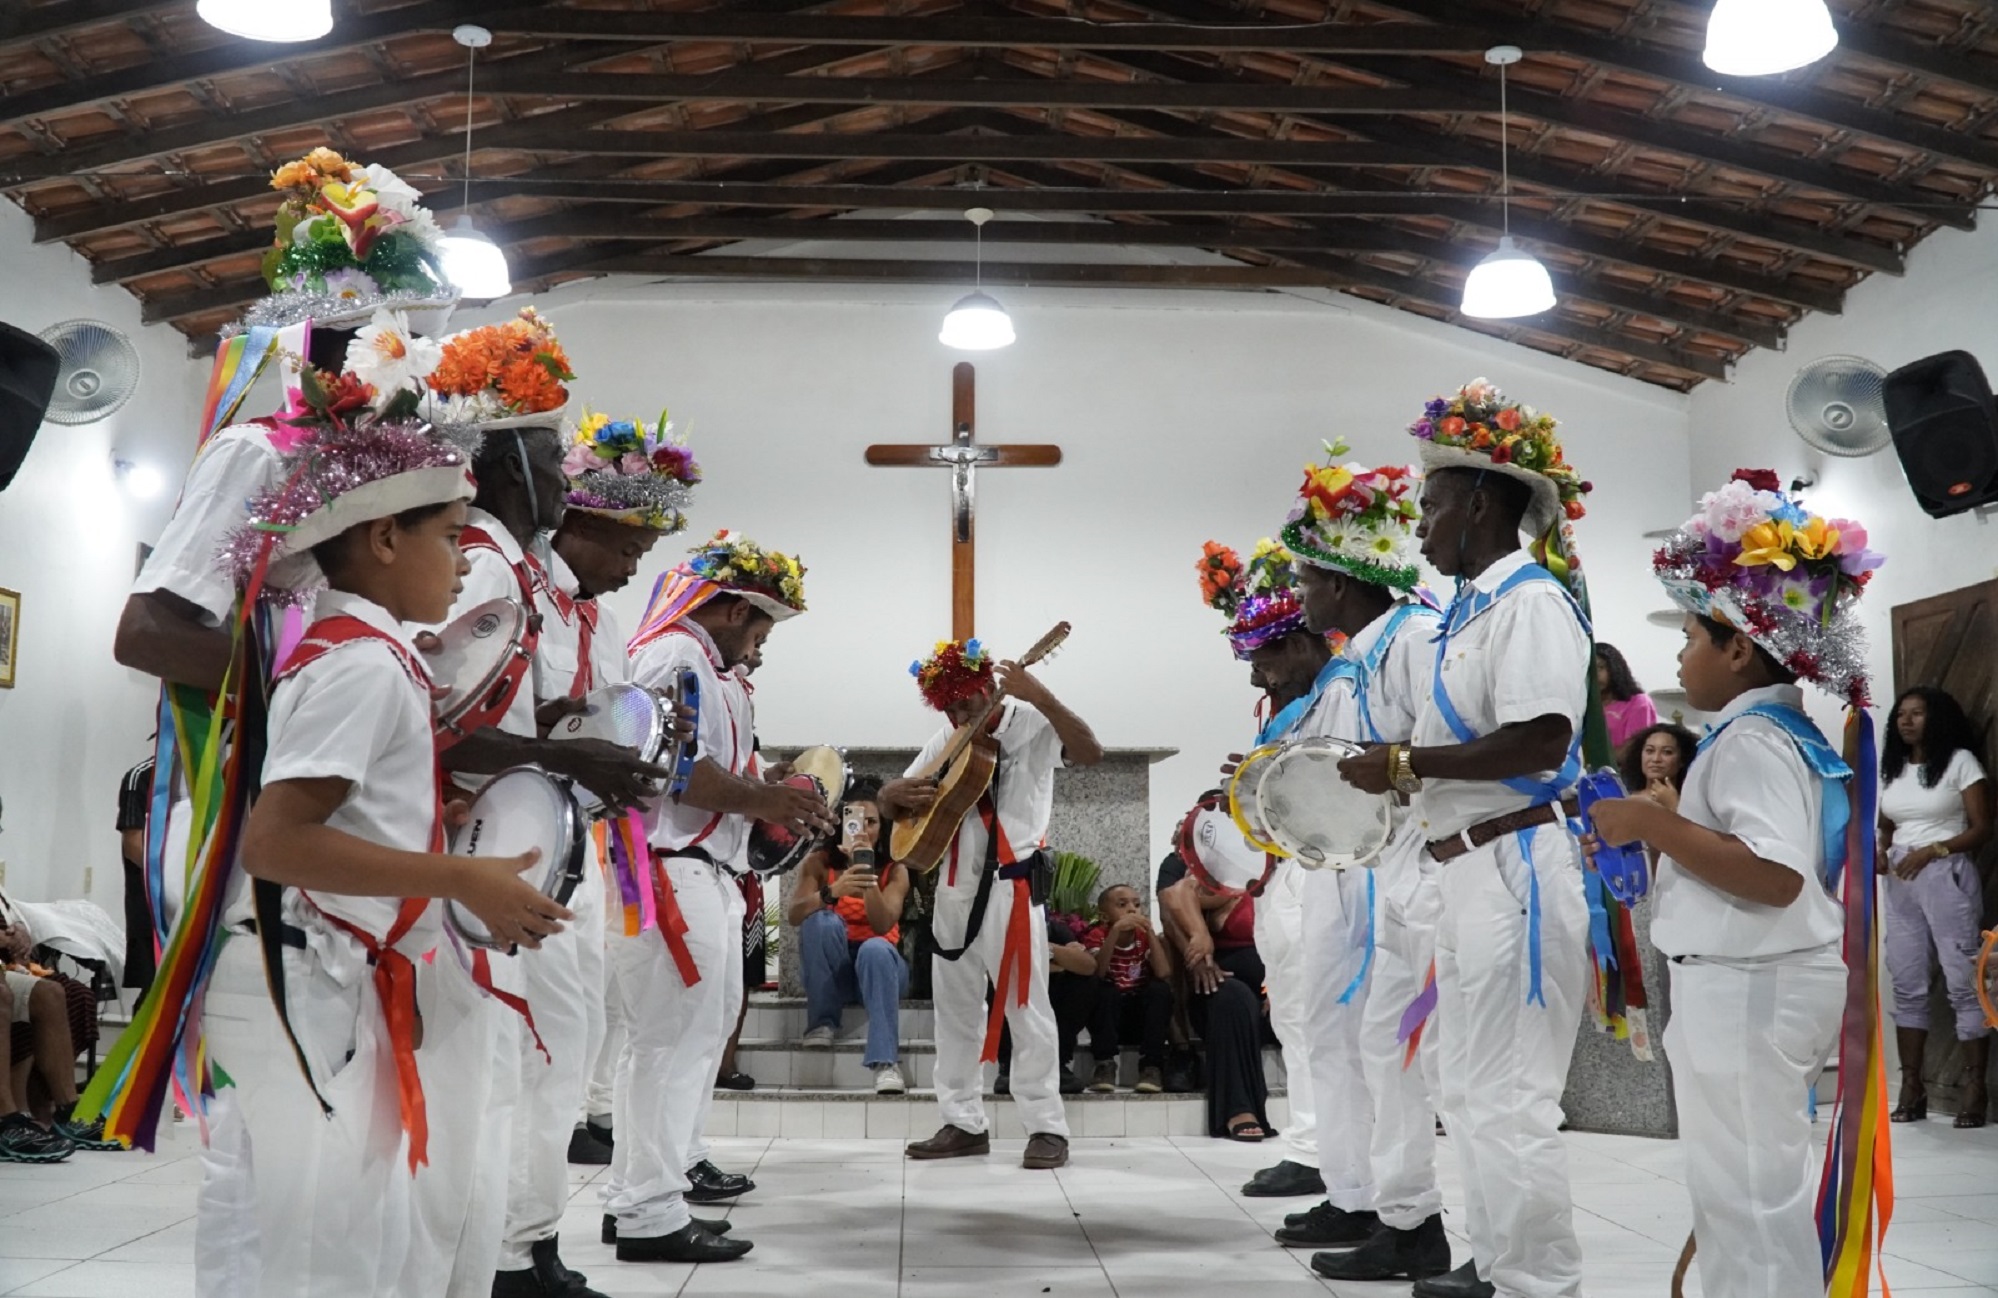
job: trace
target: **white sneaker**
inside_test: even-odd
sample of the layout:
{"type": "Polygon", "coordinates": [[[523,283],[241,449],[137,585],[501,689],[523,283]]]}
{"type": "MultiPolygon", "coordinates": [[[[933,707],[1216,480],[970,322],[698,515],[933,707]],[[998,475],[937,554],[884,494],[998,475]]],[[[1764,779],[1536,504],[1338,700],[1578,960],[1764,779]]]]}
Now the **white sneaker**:
{"type": "Polygon", "coordinates": [[[897,1064],[892,1062],[875,1066],[875,1093],[883,1095],[903,1095],[907,1089],[904,1077],[897,1064]]]}
{"type": "Polygon", "coordinates": [[[834,1046],[835,1033],[833,1028],[825,1026],[813,1027],[805,1033],[801,1042],[803,1048],[813,1050],[829,1050],[834,1046]]]}

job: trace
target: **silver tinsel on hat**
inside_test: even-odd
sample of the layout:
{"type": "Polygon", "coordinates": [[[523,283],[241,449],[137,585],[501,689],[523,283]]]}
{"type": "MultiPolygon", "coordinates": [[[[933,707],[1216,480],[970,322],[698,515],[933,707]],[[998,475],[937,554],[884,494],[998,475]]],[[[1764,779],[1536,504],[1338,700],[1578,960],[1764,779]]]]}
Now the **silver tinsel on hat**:
{"type": "Polygon", "coordinates": [[[693,485],[661,474],[622,474],[612,470],[595,470],[573,478],[566,499],[570,508],[615,517],[671,535],[685,529],[687,522],[685,511],[693,499],[693,485]]]}
{"type": "Polygon", "coordinates": [[[310,320],[323,324],[340,320],[366,321],[377,308],[412,311],[453,305],[458,295],[447,287],[423,291],[399,290],[355,296],[297,288],[271,294],[251,304],[240,319],[224,325],[218,333],[225,339],[254,327],[285,328],[310,320]]]}

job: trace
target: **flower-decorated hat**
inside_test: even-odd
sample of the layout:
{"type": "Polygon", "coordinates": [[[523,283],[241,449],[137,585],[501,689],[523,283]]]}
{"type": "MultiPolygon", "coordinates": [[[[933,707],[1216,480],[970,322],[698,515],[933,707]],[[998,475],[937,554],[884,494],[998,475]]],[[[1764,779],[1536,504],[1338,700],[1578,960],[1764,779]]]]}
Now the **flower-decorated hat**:
{"type": "Polygon", "coordinates": [[[735,594],[780,622],[805,611],[803,576],[806,569],[796,558],[773,550],[764,550],[747,538],[737,536],[724,529],[718,531],[708,542],[690,551],[690,558],[676,567],[676,571],[711,582],[720,592],[735,594]]]}
{"type": "Polygon", "coordinates": [[[1225,630],[1236,658],[1245,660],[1259,648],[1306,627],[1305,615],[1295,592],[1294,556],[1273,538],[1260,540],[1245,565],[1236,551],[1209,540],[1198,563],[1203,601],[1231,619],[1225,630]]]}
{"type": "Polygon", "coordinates": [[[286,327],[309,319],[320,326],[347,327],[369,318],[378,306],[405,310],[418,333],[440,333],[460,295],[443,274],[437,251],[443,234],[417,191],[385,167],[355,164],[323,146],[276,170],[270,187],[286,195],[277,212],[273,245],[265,254],[261,270],[271,293],[248,309],[240,326],[286,327]]]}
{"type": "Polygon", "coordinates": [[[1413,469],[1401,466],[1368,467],[1336,461],[1348,450],[1342,442],[1327,444],[1327,464],[1307,467],[1298,498],[1282,530],[1282,539],[1298,560],[1320,567],[1336,568],[1366,582],[1408,593],[1419,582],[1414,533],[1420,511],[1413,493],[1418,477],[1413,469]]]}
{"type": "Polygon", "coordinates": [[[428,378],[429,395],[423,406],[423,416],[454,434],[481,435],[487,431],[532,426],[560,427],[570,397],[565,384],[575,379],[569,360],[548,321],[528,306],[512,320],[462,331],[443,340],[441,360],[428,378]]]}
{"type": "Polygon", "coordinates": [[[929,657],[912,663],[909,669],[926,703],[940,713],[953,704],[978,696],[994,678],[994,665],[989,651],[976,638],[965,641],[939,641],[929,657]]]}
{"type": "Polygon", "coordinates": [[[687,526],[684,510],[702,476],[700,467],[663,412],[654,426],[640,421],[613,421],[607,414],[586,412],[572,433],[562,469],[569,482],[567,507],[636,527],[671,535],[687,526]]]}
{"type": "Polygon", "coordinates": [[[1530,535],[1542,537],[1562,521],[1580,519],[1585,511],[1581,498],[1593,488],[1565,460],[1553,417],[1511,400],[1485,379],[1479,377],[1450,397],[1434,397],[1408,431],[1420,440],[1422,469],[1466,468],[1503,474],[1531,486],[1534,498],[1521,527],[1530,535]]]}
{"type": "Polygon", "coordinates": [[[1703,497],[1698,509],[1654,555],[1653,570],[1676,604],[1687,611],[1723,621],[1747,635],[1787,669],[1857,707],[1866,705],[1865,640],[1854,606],[1884,557],[1867,549],[1867,531],[1856,522],[1813,515],[1782,491],[1777,474],[1768,470],[1737,470],[1728,483],[1703,497]]]}

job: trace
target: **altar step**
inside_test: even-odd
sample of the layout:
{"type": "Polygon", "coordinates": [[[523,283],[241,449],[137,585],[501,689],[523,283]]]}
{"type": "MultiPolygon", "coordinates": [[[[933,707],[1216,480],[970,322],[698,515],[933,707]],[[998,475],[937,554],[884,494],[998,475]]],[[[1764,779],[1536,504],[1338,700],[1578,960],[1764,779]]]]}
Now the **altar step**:
{"type": "MultiPolygon", "coordinates": [[[[780,1137],[826,1139],[912,1139],[932,1135],[941,1122],[933,1091],[921,1087],[901,1096],[876,1096],[870,1091],[816,1088],[764,1088],[749,1092],[717,1091],[705,1132],[710,1137],[780,1137]]],[[[1205,1095],[1139,1095],[1121,1092],[1063,1096],[1064,1108],[1072,1137],[1202,1136],[1207,1134],[1205,1095]]],[[[985,1107],[992,1134],[1002,1140],[1026,1138],[1016,1104],[1010,1097],[986,1096],[985,1107]]],[[[1270,1122],[1280,1127],[1288,1120],[1287,1098],[1274,1092],[1267,1105],[1270,1122]]]]}

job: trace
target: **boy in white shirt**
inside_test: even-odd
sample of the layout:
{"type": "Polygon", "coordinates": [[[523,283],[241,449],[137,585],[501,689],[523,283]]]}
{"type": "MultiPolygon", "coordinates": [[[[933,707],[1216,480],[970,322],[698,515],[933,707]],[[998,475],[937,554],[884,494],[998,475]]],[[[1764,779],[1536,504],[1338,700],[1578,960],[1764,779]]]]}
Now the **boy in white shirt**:
{"type": "Polygon", "coordinates": [[[1865,550],[1863,529],[1810,516],[1778,490],[1774,473],[1741,471],[1661,548],[1653,567],[1675,602],[1687,611],[1679,672],[1691,706],[1718,718],[1689,771],[1675,810],[1645,795],[1595,804],[1590,850],[1642,840],[1659,851],[1651,940],[1670,960],[1672,1016],[1664,1036],[1687,1169],[1702,1290],[1713,1298],[1820,1298],[1828,1274],[1813,1213],[1817,1186],[1806,1092],[1835,1046],[1847,988],[1844,915],[1833,891],[1843,870],[1871,868],[1845,859],[1849,769],[1802,710],[1801,676],[1858,707],[1865,696],[1864,647],[1853,605],[1878,556],[1865,550]]]}
{"type": "MultiPolygon", "coordinates": [[[[517,876],[539,857],[480,859],[447,855],[432,723],[432,682],[406,626],[441,617],[467,568],[456,544],[473,488],[463,455],[416,423],[392,423],[326,432],[305,448],[285,487],[252,503],[252,532],[277,532],[270,581],[295,588],[317,567],[329,583],[306,635],[280,670],[271,703],[263,792],[244,829],[243,860],[253,877],[286,886],[285,915],[298,934],[283,953],[280,1010],[303,1069],[274,1077],[246,1100],[257,1169],[264,1295],[416,1294],[403,1279],[412,1259],[410,1180],[426,1162],[429,1113],[416,1065],[427,1017],[439,1029],[450,1023],[419,995],[416,965],[427,954],[454,970],[458,956],[441,942],[440,897],[478,915],[498,940],[534,947],[570,914],[517,876]]],[[[467,1089],[479,1087],[495,1061],[483,1047],[431,1063],[467,1089]]],[[[460,1014],[505,1012],[474,997],[460,1014]]],[[[465,1037],[439,1030],[432,1051],[465,1037]]]]}

